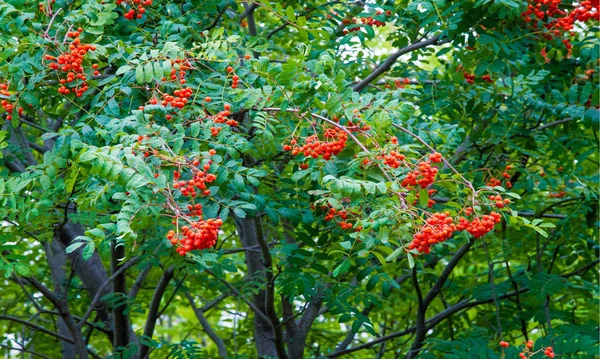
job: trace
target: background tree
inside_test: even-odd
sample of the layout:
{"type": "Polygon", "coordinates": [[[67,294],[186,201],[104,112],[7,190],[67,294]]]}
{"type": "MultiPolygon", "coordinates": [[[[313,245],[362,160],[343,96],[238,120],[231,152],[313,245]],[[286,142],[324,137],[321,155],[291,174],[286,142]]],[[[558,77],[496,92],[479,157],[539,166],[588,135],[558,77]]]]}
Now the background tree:
{"type": "Polygon", "coordinates": [[[0,321],[0,352],[9,357],[75,358],[350,357],[361,358],[514,357],[518,354],[570,358],[591,358],[598,352],[598,210],[598,2],[493,0],[356,2],[295,1],[273,2],[116,0],[112,1],[13,1],[0,3],[0,94],[2,107],[0,203],[2,291],[0,321]]]}

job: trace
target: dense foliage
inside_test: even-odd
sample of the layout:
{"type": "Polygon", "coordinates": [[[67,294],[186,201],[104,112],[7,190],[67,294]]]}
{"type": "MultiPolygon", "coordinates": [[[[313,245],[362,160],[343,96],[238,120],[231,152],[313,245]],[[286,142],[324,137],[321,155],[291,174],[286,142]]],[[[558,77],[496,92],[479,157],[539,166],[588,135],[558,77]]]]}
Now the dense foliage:
{"type": "Polygon", "coordinates": [[[0,1],[0,98],[2,106],[0,138],[0,271],[3,275],[0,303],[0,353],[7,357],[80,358],[254,358],[258,357],[299,358],[493,358],[536,357],[593,358],[598,352],[598,163],[599,87],[598,1],[518,0],[334,1],[297,1],[95,0],[0,1]]]}

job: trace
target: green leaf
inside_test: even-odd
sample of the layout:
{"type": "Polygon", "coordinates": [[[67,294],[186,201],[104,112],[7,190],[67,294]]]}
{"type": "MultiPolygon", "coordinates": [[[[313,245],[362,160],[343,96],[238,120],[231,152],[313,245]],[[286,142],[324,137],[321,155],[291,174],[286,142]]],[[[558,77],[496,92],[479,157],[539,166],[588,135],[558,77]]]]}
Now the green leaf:
{"type": "MultiPolygon", "coordinates": [[[[128,65],[124,65],[124,66],[119,67],[115,73],[116,76],[129,72],[132,68],[132,67],[128,65]]],[[[137,72],[137,68],[136,71],[137,72]]],[[[136,74],[137,77],[137,73],[136,74]]]]}
{"type": "Polygon", "coordinates": [[[234,208],[233,211],[235,215],[239,218],[246,218],[246,213],[243,209],[239,208],[234,208]]]}
{"type": "Polygon", "coordinates": [[[400,247],[396,249],[386,258],[387,263],[388,262],[390,262],[396,259],[400,254],[404,252],[404,248],[400,247]]]}
{"type": "Polygon", "coordinates": [[[333,273],[333,277],[336,278],[339,276],[344,275],[347,273],[350,267],[350,260],[346,258],[343,262],[334,269],[333,273]]]}
{"type": "Polygon", "coordinates": [[[421,189],[419,193],[419,203],[420,207],[425,208],[427,208],[429,197],[428,190],[426,189],[421,189]]]}
{"type": "Polygon", "coordinates": [[[144,73],[144,69],[142,65],[138,65],[136,68],[135,74],[136,76],[136,82],[139,84],[143,84],[145,81],[144,73]]]}
{"type": "Polygon", "coordinates": [[[18,262],[14,264],[14,268],[16,272],[22,276],[27,277],[29,277],[31,274],[31,269],[29,265],[25,263],[19,262],[18,262]]]}
{"type": "Polygon", "coordinates": [[[84,260],[87,260],[91,258],[95,250],[95,245],[93,241],[91,241],[87,243],[82,252],[82,256],[84,260]]]}
{"type": "Polygon", "coordinates": [[[144,69],[144,82],[147,83],[151,83],[154,77],[154,71],[153,66],[151,62],[149,62],[145,64],[144,69]]]}

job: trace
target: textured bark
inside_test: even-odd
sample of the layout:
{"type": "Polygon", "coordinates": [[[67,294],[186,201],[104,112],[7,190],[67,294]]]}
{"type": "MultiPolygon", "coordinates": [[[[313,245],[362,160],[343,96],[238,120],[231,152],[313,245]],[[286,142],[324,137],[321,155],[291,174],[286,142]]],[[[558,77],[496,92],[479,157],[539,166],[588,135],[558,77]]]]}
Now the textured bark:
{"type": "MultiPolygon", "coordinates": [[[[66,283],[66,274],[65,270],[66,264],[66,255],[55,238],[51,244],[46,242],[45,247],[46,255],[51,269],[54,291],[57,295],[65,291],[64,286],[66,283]]],[[[62,357],[65,359],[76,358],[76,349],[73,344],[65,341],[60,341],[62,357]]],[[[66,337],[72,338],[71,334],[63,318],[60,315],[57,319],[58,332],[62,335],[66,337]]]]}
{"type": "MultiPolygon", "coordinates": [[[[156,287],[152,298],[150,304],[147,317],[146,322],[144,329],[144,337],[152,338],[158,316],[160,304],[162,298],[165,292],[170,281],[174,275],[174,268],[175,267],[171,266],[164,272],[156,287]]],[[[142,344],[140,351],[140,358],[147,358],[149,354],[149,347],[142,344]]]]}
{"type": "MultiPolygon", "coordinates": [[[[270,322],[254,314],[254,338],[259,357],[269,356],[278,357],[277,350],[274,340],[275,334],[270,322]]],[[[236,216],[235,219],[236,226],[243,247],[257,247],[259,243],[257,238],[256,223],[254,218],[240,218],[236,216]]],[[[246,251],[245,253],[247,268],[248,268],[247,279],[252,280],[257,277],[263,278],[265,270],[266,269],[262,261],[262,254],[254,251],[246,251]]],[[[265,290],[259,290],[257,294],[253,296],[252,302],[265,314],[265,290]]]]}
{"type": "MultiPolygon", "coordinates": [[[[72,264],[74,271],[83,283],[90,298],[94,297],[103,283],[108,279],[107,273],[97,252],[95,252],[89,260],[84,260],[81,253],[83,249],[83,246],[67,255],[72,264]]],[[[58,238],[63,249],[66,249],[76,237],[84,234],[84,226],[70,222],[66,222],[58,231],[58,238]]],[[[104,322],[111,331],[113,330],[113,324],[109,317],[109,312],[106,304],[100,301],[95,309],[101,321],[104,322]]],[[[110,288],[106,287],[101,294],[102,296],[110,293],[110,288]]],[[[112,334],[109,339],[112,341],[112,334]]]]}
{"type": "MultiPolygon", "coordinates": [[[[113,309],[114,327],[114,334],[113,345],[115,348],[120,347],[125,347],[129,344],[130,340],[129,336],[131,327],[130,326],[129,316],[126,313],[126,306],[124,305],[113,309]]],[[[113,240],[113,244],[111,248],[111,268],[113,275],[118,269],[118,259],[125,257],[124,249],[123,245],[117,247],[115,242],[113,240]]],[[[113,293],[118,294],[127,295],[126,280],[125,271],[113,279],[113,293]]]]}

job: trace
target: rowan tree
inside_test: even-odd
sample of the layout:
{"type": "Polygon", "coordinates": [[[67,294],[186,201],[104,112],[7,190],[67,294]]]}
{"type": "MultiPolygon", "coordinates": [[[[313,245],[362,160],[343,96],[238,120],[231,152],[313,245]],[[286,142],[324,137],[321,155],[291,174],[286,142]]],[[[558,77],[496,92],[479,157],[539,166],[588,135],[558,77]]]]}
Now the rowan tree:
{"type": "Polygon", "coordinates": [[[0,272],[4,275],[0,303],[0,353],[6,357],[41,358],[447,358],[592,358],[598,352],[598,159],[599,91],[598,1],[529,0],[425,1],[261,1],[44,0],[0,2],[0,150],[0,272]]]}

